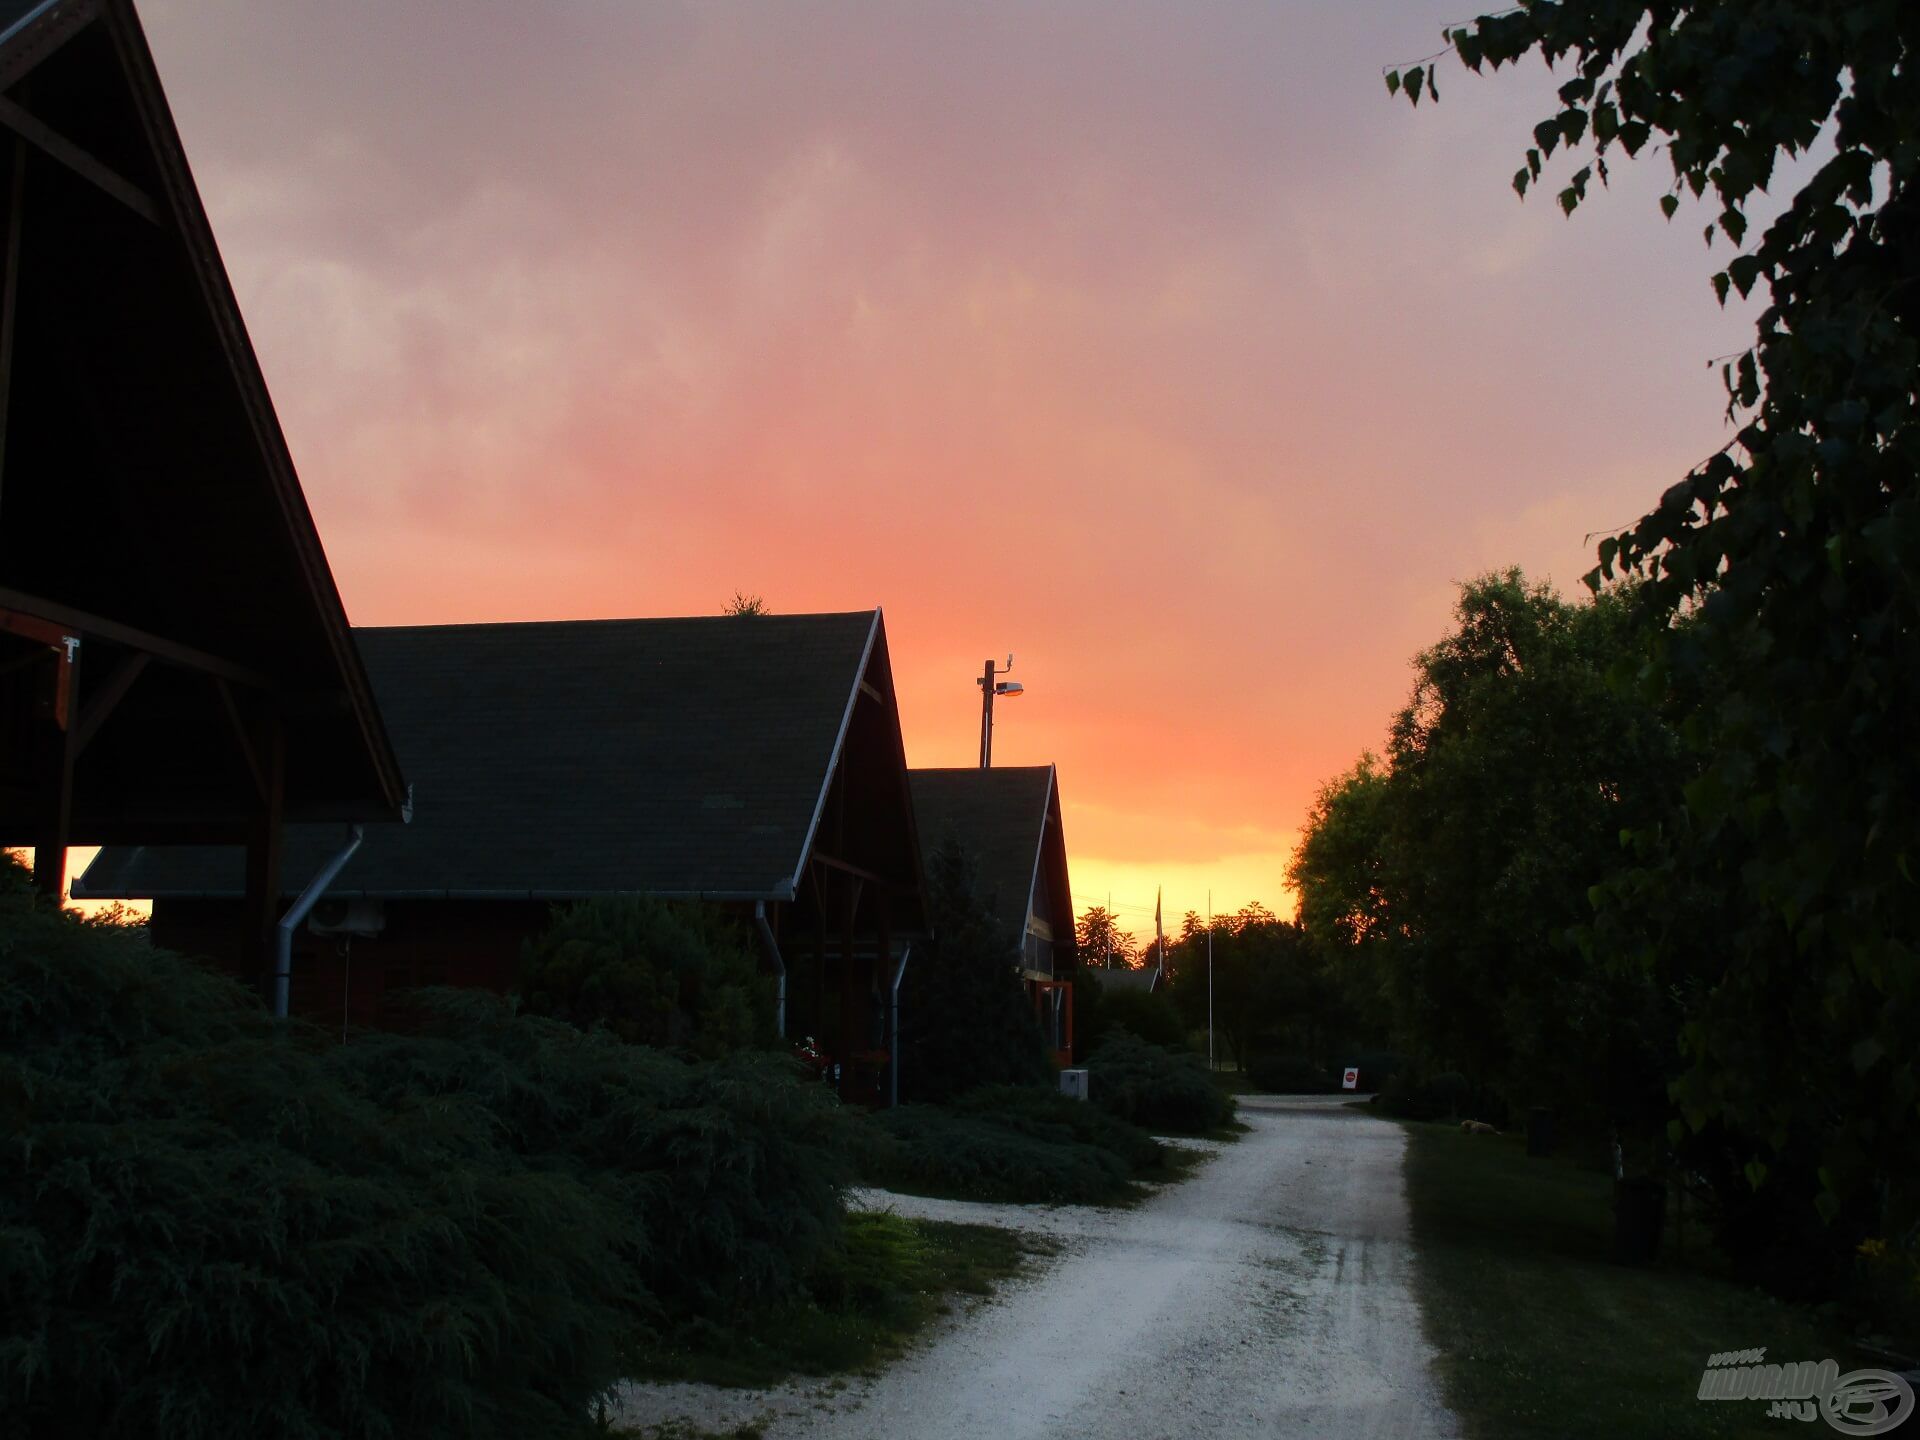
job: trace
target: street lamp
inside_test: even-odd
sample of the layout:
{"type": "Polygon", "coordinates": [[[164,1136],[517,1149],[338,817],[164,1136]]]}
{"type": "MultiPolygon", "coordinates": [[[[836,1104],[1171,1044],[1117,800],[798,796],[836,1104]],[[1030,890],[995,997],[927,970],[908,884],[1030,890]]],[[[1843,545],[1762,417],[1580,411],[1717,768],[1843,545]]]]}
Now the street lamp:
{"type": "Polygon", "coordinates": [[[979,768],[990,768],[993,719],[993,703],[996,696],[1011,698],[1024,694],[1022,683],[999,680],[995,676],[1009,673],[1013,665],[1013,656],[1010,652],[1005,666],[997,669],[991,658],[985,663],[982,676],[976,680],[983,693],[979,768]]]}

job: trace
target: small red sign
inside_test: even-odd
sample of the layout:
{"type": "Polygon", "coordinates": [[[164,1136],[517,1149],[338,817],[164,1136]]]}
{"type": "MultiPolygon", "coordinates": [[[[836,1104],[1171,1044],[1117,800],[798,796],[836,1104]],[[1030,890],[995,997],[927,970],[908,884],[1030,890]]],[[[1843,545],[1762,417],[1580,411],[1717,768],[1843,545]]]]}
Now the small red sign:
{"type": "Polygon", "coordinates": [[[1343,1090],[1357,1090],[1359,1071],[1357,1067],[1347,1067],[1343,1073],[1343,1090]]]}

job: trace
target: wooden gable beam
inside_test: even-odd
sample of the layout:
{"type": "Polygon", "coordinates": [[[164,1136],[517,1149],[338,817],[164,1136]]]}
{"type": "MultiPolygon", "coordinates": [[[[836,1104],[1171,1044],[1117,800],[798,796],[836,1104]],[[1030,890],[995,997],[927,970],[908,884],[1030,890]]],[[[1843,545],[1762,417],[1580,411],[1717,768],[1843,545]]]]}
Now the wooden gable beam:
{"type": "Polygon", "coordinates": [[[148,193],[60,134],[13,100],[0,95],[0,124],[154,225],[164,225],[163,210],[148,193]]]}
{"type": "Polygon", "coordinates": [[[180,668],[199,671],[248,688],[264,690],[274,689],[273,682],[261,673],[200,650],[124,625],[5,587],[0,587],[0,611],[12,611],[78,635],[108,640],[180,668]]]}

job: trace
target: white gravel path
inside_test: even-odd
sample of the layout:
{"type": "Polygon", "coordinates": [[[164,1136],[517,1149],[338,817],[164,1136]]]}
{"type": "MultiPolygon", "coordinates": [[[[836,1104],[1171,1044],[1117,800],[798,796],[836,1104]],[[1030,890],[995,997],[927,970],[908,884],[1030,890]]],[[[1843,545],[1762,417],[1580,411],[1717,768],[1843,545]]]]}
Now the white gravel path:
{"type": "Polygon", "coordinates": [[[1137,1440],[1295,1436],[1326,1440],[1422,1440],[1459,1434],[1439,1398],[1413,1295],[1400,1127],[1331,1101],[1255,1097],[1240,1105],[1250,1132],[1219,1151],[1193,1178],[1130,1210],[980,1205],[862,1192],[859,1204],[917,1215],[1010,1225],[1061,1239],[1063,1252],[993,1298],[945,1321],[915,1350],[878,1378],[735,1392],[688,1385],[630,1387],[620,1419],[637,1426],[679,1418],[716,1432],[757,1420],[769,1440],[1055,1440],[1137,1440]]]}

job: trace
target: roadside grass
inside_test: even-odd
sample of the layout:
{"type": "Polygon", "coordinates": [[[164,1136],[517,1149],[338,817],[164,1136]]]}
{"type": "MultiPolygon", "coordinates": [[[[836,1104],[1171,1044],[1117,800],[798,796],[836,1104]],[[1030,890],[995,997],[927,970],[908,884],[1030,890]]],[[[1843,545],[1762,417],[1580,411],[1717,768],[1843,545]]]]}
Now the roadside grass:
{"type": "Polygon", "coordinates": [[[765,1426],[759,1421],[748,1421],[724,1430],[710,1430],[684,1418],[643,1426],[617,1426],[609,1424],[602,1425],[602,1433],[628,1440],[763,1440],[765,1426]]]}
{"type": "Polygon", "coordinates": [[[1529,1159],[1516,1138],[1468,1135],[1450,1125],[1408,1122],[1405,1175],[1418,1258],[1417,1286],[1446,1394],[1471,1440],[1607,1440],[1634,1435],[1675,1439],[1781,1434],[1764,1401],[1700,1401],[1695,1393],[1710,1353],[1765,1346],[1769,1361],[1837,1359],[1842,1371],[1873,1363],[1810,1312],[1719,1277],[1697,1254],[1640,1269],[1611,1264],[1611,1179],[1565,1160],[1529,1159]]]}
{"type": "Polygon", "coordinates": [[[985,1296],[1035,1258],[1054,1253],[1057,1247],[1044,1238],[996,1227],[912,1219],[876,1212],[854,1212],[848,1216],[845,1246],[810,1277],[806,1299],[743,1313],[729,1324],[705,1320],[683,1326],[642,1349],[633,1379],[643,1381],[690,1381],[730,1387],[760,1387],[798,1375],[871,1374],[904,1351],[918,1333],[949,1310],[956,1296],[985,1296]]]}

